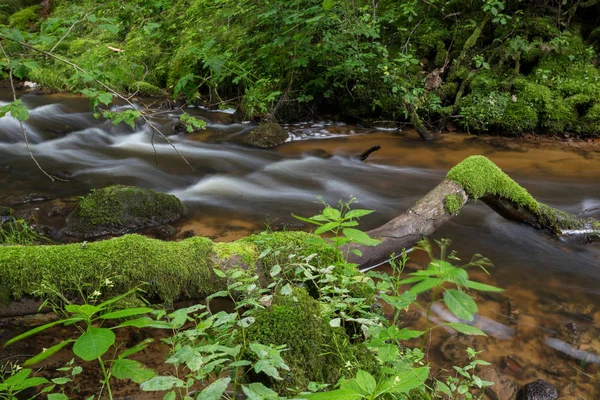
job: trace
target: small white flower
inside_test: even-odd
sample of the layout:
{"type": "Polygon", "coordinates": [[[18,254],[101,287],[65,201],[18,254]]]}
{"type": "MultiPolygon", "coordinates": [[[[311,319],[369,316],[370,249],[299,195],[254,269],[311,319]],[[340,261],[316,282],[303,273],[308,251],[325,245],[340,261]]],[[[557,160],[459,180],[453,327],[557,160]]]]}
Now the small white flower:
{"type": "Polygon", "coordinates": [[[107,278],[106,278],[104,282],[105,285],[110,288],[114,286],[113,281],[111,279],[107,278]]]}
{"type": "Polygon", "coordinates": [[[400,377],[396,376],[394,380],[394,384],[398,384],[400,381],[400,377]]]}
{"type": "Polygon", "coordinates": [[[97,290],[96,290],[89,296],[92,297],[97,297],[101,295],[101,292],[97,290]]]}

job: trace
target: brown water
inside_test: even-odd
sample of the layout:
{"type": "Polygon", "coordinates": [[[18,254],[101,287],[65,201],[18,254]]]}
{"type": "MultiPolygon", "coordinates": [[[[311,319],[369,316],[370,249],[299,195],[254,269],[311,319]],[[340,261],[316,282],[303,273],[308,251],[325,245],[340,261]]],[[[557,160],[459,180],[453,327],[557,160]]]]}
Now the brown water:
{"type": "MultiPolygon", "coordinates": [[[[286,127],[291,133],[291,141],[274,150],[251,149],[237,143],[253,125],[235,122],[231,114],[194,109],[189,112],[208,121],[207,131],[187,136],[175,133],[177,114],[162,114],[155,119],[195,168],[194,172],[185,165],[167,144],[156,140],[157,164],[147,129],[140,127],[134,130],[94,119],[86,99],[66,95],[23,96],[23,100],[32,110],[27,126],[34,152],[44,168],[72,173],[72,181],[51,183],[40,174],[26,154],[18,128],[9,117],[0,119],[0,166],[11,166],[10,172],[0,172],[0,205],[9,205],[20,197],[33,193],[45,194],[57,201],[112,184],[132,184],[172,193],[184,200],[191,213],[177,225],[180,238],[186,230],[222,241],[234,240],[252,232],[292,220],[290,214],[312,215],[321,208],[317,195],[332,203],[354,196],[359,200],[357,206],[377,210],[362,222],[363,229],[373,228],[402,212],[443,179],[448,169],[469,155],[485,154],[541,201],[574,214],[600,207],[600,152],[571,144],[532,144],[500,139],[483,139],[462,134],[450,134],[433,143],[423,143],[413,131],[391,132],[335,123],[305,123],[286,127]],[[351,158],[377,143],[383,147],[364,163],[351,158]]],[[[482,204],[473,204],[434,235],[452,239],[454,248],[466,260],[474,253],[484,254],[495,263],[491,277],[477,277],[507,289],[504,295],[481,299],[481,323],[490,333],[490,338],[476,340],[476,346],[487,351],[482,355],[520,384],[539,378],[549,379],[560,387],[565,398],[600,398],[596,385],[598,359],[588,354],[585,363],[575,361],[554,348],[566,349],[556,340],[567,327],[578,328],[578,348],[600,355],[600,247],[562,243],[528,227],[506,221],[482,204]]],[[[40,221],[59,231],[65,217],[45,215],[53,202],[40,203],[40,221]]],[[[443,366],[445,362],[439,349],[431,351],[431,359],[443,366]]],[[[440,330],[439,343],[445,342],[451,333],[440,330]]],[[[0,105],[9,100],[8,93],[0,93],[0,105]]],[[[427,260],[413,252],[415,259],[422,264],[427,260]]]]}

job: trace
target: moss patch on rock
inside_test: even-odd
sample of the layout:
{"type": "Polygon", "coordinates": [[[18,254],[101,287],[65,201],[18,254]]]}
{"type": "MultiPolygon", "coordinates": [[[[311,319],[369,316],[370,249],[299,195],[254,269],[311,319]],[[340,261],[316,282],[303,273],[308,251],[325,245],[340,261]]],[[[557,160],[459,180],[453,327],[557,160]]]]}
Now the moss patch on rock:
{"type": "Polygon", "coordinates": [[[23,9],[15,13],[9,17],[9,26],[13,28],[27,30],[33,25],[39,21],[40,17],[37,13],[42,8],[41,5],[35,5],[23,9]]]}
{"type": "Polygon", "coordinates": [[[265,344],[286,345],[288,350],[281,353],[290,371],[279,371],[283,379],[279,381],[273,380],[265,376],[251,376],[251,379],[263,380],[270,387],[282,395],[289,395],[288,388],[305,389],[310,381],[334,384],[340,377],[346,360],[359,358],[366,361],[369,357],[368,350],[360,345],[351,344],[343,328],[332,328],[321,316],[319,303],[314,299],[302,288],[295,288],[292,294],[287,296],[279,294],[274,297],[271,306],[255,314],[256,321],[247,329],[247,339],[265,344]]]}
{"type": "Polygon", "coordinates": [[[176,220],[183,216],[186,211],[182,202],[174,196],[142,188],[117,185],[94,191],[81,199],[77,207],[69,217],[67,223],[66,235],[81,238],[91,238],[110,235],[117,235],[143,228],[167,224],[176,220]]]}
{"type": "Polygon", "coordinates": [[[267,148],[274,147],[284,143],[289,137],[288,133],[278,124],[274,122],[267,122],[261,124],[250,132],[244,139],[245,143],[256,147],[267,148]]]}

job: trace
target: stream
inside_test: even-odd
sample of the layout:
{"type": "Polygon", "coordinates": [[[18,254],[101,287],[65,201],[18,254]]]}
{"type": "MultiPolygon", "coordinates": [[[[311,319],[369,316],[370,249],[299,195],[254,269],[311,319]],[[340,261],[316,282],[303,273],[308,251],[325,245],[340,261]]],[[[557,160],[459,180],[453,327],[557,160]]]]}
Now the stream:
{"type": "MultiPolygon", "coordinates": [[[[433,143],[423,142],[415,132],[380,130],[335,122],[308,122],[283,126],[290,132],[290,140],[279,148],[265,150],[244,146],[239,139],[255,125],[238,121],[231,111],[216,112],[194,107],[185,111],[207,121],[207,130],[186,135],[177,131],[177,112],[163,112],[152,118],[195,169],[189,168],[167,143],[152,134],[147,127],[114,126],[111,122],[94,118],[87,99],[67,94],[39,95],[24,94],[21,98],[30,109],[31,119],[25,123],[33,153],[48,172],[70,176],[69,182],[51,182],[38,171],[23,143],[23,136],[15,120],[8,116],[0,119],[0,205],[9,205],[32,193],[48,196],[50,205],[113,184],[137,185],[174,194],[188,206],[189,214],[175,225],[178,239],[190,234],[208,236],[217,241],[231,241],[268,227],[275,228],[294,222],[291,213],[311,217],[323,207],[318,197],[333,205],[354,195],[357,207],[377,210],[360,222],[363,230],[375,228],[408,208],[443,179],[448,169],[469,155],[482,154],[488,157],[542,202],[574,214],[600,215],[600,151],[566,143],[529,143],[518,139],[484,138],[457,133],[444,135],[433,143]],[[375,144],[383,147],[363,162],[353,158],[375,144]]],[[[493,363],[496,369],[520,385],[542,378],[555,384],[564,398],[600,398],[598,367],[600,351],[600,246],[563,243],[527,226],[505,220],[482,203],[470,205],[434,235],[434,239],[449,238],[461,258],[466,261],[475,253],[482,253],[494,263],[490,276],[473,271],[476,279],[505,288],[506,293],[478,298],[481,314],[476,325],[491,335],[467,344],[484,351],[480,357],[493,363]]],[[[439,343],[430,359],[442,367],[451,365],[452,349],[467,347],[442,330],[434,339],[439,343]]],[[[65,217],[51,216],[41,207],[39,222],[50,227],[52,236],[61,229],[65,217]]],[[[412,252],[413,263],[423,265],[428,261],[423,254],[412,252]]],[[[11,100],[8,91],[0,90],[0,106],[11,100]]],[[[449,319],[444,310],[434,310],[436,319],[449,319]]],[[[0,325],[0,341],[5,340],[0,325]]]]}

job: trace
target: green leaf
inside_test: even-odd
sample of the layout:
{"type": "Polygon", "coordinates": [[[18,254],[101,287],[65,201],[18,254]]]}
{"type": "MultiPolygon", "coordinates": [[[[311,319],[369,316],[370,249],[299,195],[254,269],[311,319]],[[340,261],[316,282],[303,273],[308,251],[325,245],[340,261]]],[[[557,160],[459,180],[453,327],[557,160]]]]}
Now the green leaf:
{"type": "Polygon", "coordinates": [[[74,340],[65,340],[49,348],[33,357],[30,358],[23,363],[23,366],[28,366],[33,365],[48,358],[70,343],[74,342],[74,340]]]}
{"type": "Polygon", "coordinates": [[[398,340],[408,340],[420,337],[421,336],[427,332],[423,331],[415,330],[406,329],[408,328],[403,328],[394,334],[394,338],[398,340]]]}
{"type": "Polygon", "coordinates": [[[252,384],[242,386],[242,392],[246,395],[248,400],[278,400],[279,398],[276,392],[268,388],[261,383],[250,383],[252,384]]]}
{"type": "Polygon", "coordinates": [[[337,209],[329,206],[322,210],[322,215],[329,219],[331,221],[338,221],[341,217],[341,212],[337,209]]]}
{"type": "Polygon", "coordinates": [[[69,400],[68,396],[62,393],[52,393],[47,395],[47,399],[50,400],[69,400]]]}
{"type": "Polygon", "coordinates": [[[477,328],[470,325],[459,323],[445,323],[437,326],[447,326],[452,328],[461,333],[468,335],[474,335],[487,336],[484,332],[477,328]]]}
{"type": "Polygon", "coordinates": [[[281,288],[280,293],[280,294],[285,295],[291,295],[293,292],[293,290],[290,284],[288,283],[281,288]]]}
{"type": "Polygon", "coordinates": [[[127,327],[131,327],[142,328],[151,326],[156,323],[155,322],[152,318],[148,317],[142,317],[140,318],[134,319],[132,320],[128,320],[115,327],[118,328],[127,327]]]}
{"type": "Polygon", "coordinates": [[[217,380],[207,387],[201,391],[199,395],[197,396],[196,400],[219,400],[227,388],[228,385],[232,378],[227,377],[223,378],[217,380]]]}
{"type": "Polygon", "coordinates": [[[441,278],[426,278],[409,289],[409,292],[416,295],[434,288],[437,287],[443,283],[443,279],[441,278]]]}
{"type": "Polygon", "coordinates": [[[175,377],[171,376],[157,376],[145,382],[140,385],[140,389],[143,391],[163,391],[170,390],[176,387],[181,388],[186,386],[185,382],[175,377]]]}
{"type": "Polygon", "coordinates": [[[476,302],[467,294],[458,290],[452,289],[448,289],[444,292],[443,299],[444,297],[444,302],[450,311],[459,318],[468,321],[472,321],[474,318],[474,314],[477,313],[478,309],[476,302]]]}
{"type": "Polygon", "coordinates": [[[163,397],[163,400],[176,400],[176,393],[173,391],[169,392],[163,397]]]}
{"type": "Polygon", "coordinates": [[[90,304],[77,305],[75,304],[70,304],[65,306],[65,311],[66,311],[72,314],[78,314],[86,318],[90,318],[90,317],[101,309],[99,306],[94,306],[90,304]]]}
{"type": "Polygon", "coordinates": [[[363,392],[362,394],[367,395],[372,395],[376,387],[376,380],[372,375],[365,371],[359,369],[356,375],[356,382],[359,386],[363,392]]]}
{"type": "Polygon", "coordinates": [[[132,308],[120,310],[108,313],[99,317],[102,319],[116,319],[129,317],[137,315],[150,313],[154,309],[147,307],[142,307],[138,308],[132,308]]]}
{"type": "Polygon", "coordinates": [[[112,366],[112,375],[119,379],[130,379],[134,382],[140,384],[149,380],[157,375],[155,371],[147,367],[138,361],[126,359],[117,359],[112,366]]]}
{"type": "Polygon", "coordinates": [[[480,291],[493,292],[502,292],[505,290],[497,287],[481,283],[469,280],[466,283],[466,287],[476,290],[480,291]]]}
{"type": "Polygon", "coordinates": [[[305,394],[301,396],[302,399],[313,400],[357,400],[362,399],[365,397],[349,389],[338,389],[333,391],[305,394]]]}
{"type": "Polygon", "coordinates": [[[270,377],[275,379],[278,380],[282,380],[282,379],[276,367],[272,364],[271,360],[259,360],[254,366],[254,371],[257,373],[263,372],[270,377]]]}
{"type": "Polygon", "coordinates": [[[226,278],[226,273],[218,269],[214,268],[213,267],[213,272],[220,278],[226,278]]]}
{"type": "Polygon", "coordinates": [[[270,271],[270,276],[273,277],[277,276],[282,270],[281,266],[277,264],[273,266],[270,271]]]}
{"type": "Polygon", "coordinates": [[[35,328],[28,331],[9,340],[3,345],[6,346],[36,334],[52,327],[61,324],[71,322],[81,321],[81,318],[71,318],[71,319],[55,321],[35,328]]]}
{"type": "Polygon", "coordinates": [[[107,106],[112,103],[113,94],[106,92],[100,92],[97,97],[99,101],[100,102],[107,106]]]}
{"type": "Polygon", "coordinates": [[[323,0],[322,6],[325,11],[327,11],[334,7],[335,5],[335,0],[323,0]]]}
{"type": "Polygon", "coordinates": [[[380,240],[372,239],[365,233],[357,229],[351,228],[346,228],[341,232],[348,238],[353,242],[359,244],[370,246],[375,246],[381,242],[380,240]]]}
{"type": "Polygon", "coordinates": [[[86,361],[92,361],[103,355],[115,342],[115,335],[112,330],[105,328],[100,328],[92,327],[77,339],[73,347],[73,351],[77,356],[86,361]]]}
{"type": "Polygon", "coordinates": [[[344,219],[353,219],[362,217],[370,214],[374,212],[373,210],[360,209],[356,209],[348,212],[344,215],[344,219]]]}
{"type": "Polygon", "coordinates": [[[354,249],[353,248],[352,253],[359,257],[362,257],[363,253],[359,250],[358,249],[354,249]]]}
{"type": "Polygon", "coordinates": [[[55,378],[51,380],[54,383],[58,385],[63,385],[71,381],[71,379],[63,377],[58,377],[60,378],[55,378]]]}
{"type": "Polygon", "coordinates": [[[292,213],[292,216],[297,219],[304,222],[320,226],[323,224],[319,222],[312,219],[307,218],[296,215],[292,213]]]}
{"type": "Polygon", "coordinates": [[[326,232],[331,231],[339,226],[339,222],[335,221],[333,222],[329,222],[323,225],[316,229],[314,233],[317,235],[319,235],[326,232]]]}

